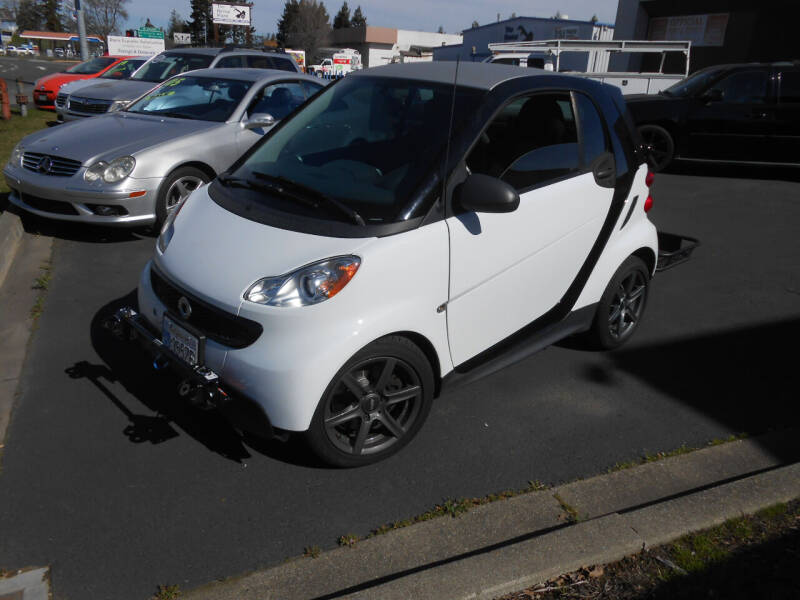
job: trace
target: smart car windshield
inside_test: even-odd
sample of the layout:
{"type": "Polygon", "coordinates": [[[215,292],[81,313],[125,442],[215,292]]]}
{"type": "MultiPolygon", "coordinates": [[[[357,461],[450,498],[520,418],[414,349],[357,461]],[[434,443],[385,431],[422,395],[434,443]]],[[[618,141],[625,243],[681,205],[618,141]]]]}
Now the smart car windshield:
{"type": "Polygon", "coordinates": [[[228,119],[252,85],[252,81],[245,81],[205,77],[180,76],[169,80],[130,106],[126,111],[135,113],[189,119],[222,122],[228,119]]]}
{"type": "Polygon", "coordinates": [[[138,80],[158,83],[164,81],[170,77],[192,70],[205,68],[209,66],[213,57],[209,55],[184,53],[175,53],[165,52],[154,57],[140,69],[130,77],[133,80],[138,80]]]}
{"type": "Polygon", "coordinates": [[[724,69],[714,67],[701,70],[694,73],[688,77],[663,90],[663,94],[667,96],[684,97],[693,96],[700,91],[703,90],[724,73],[724,69]]]}
{"type": "Polygon", "coordinates": [[[145,59],[127,59],[122,61],[118,64],[101,75],[100,78],[111,79],[125,79],[131,76],[131,74],[145,62],[145,59]]]}
{"type": "Polygon", "coordinates": [[[109,57],[97,57],[87,61],[76,65],[66,70],[65,73],[76,74],[94,74],[106,68],[110,65],[115,62],[116,59],[109,57]]]}
{"type": "MultiPolygon", "coordinates": [[[[359,224],[387,224],[420,216],[438,192],[433,175],[443,163],[453,101],[453,85],[439,83],[370,76],[347,78],[327,89],[268,138],[233,172],[219,180],[222,185],[237,188],[235,197],[279,211],[304,215],[319,219],[337,219],[359,224]]],[[[484,91],[468,88],[457,88],[453,125],[455,130],[478,107],[484,91]]]]}

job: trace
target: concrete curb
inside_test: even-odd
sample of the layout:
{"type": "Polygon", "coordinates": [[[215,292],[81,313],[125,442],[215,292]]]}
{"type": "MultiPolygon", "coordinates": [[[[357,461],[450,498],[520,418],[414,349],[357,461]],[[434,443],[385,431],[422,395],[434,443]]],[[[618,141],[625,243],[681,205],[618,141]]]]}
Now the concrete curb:
{"type": "Polygon", "coordinates": [[[16,214],[3,210],[0,214],[0,285],[1,287],[10,269],[22,238],[24,231],[21,220],[16,214]]]}
{"type": "Polygon", "coordinates": [[[800,433],[797,429],[775,433],[756,439],[733,442],[617,472],[480,506],[456,518],[439,518],[358,542],[352,547],[323,552],[318,558],[299,558],[278,566],[185,592],[184,597],[194,600],[316,598],[444,599],[492,599],[584,566],[612,562],[646,547],[663,544],[689,532],[717,525],[727,519],[800,497],[800,462],[800,433]],[[577,514],[577,522],[571,522],[567,513],[577,514]]]}

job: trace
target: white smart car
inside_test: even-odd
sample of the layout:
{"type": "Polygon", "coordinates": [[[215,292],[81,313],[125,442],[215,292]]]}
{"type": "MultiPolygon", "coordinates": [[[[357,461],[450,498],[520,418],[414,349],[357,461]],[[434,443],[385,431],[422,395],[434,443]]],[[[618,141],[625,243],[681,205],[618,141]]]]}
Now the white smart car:
{"type": "Polygon", "coordinates": [[[385,66],[356,73],[330,86],[277,126],[214,182],[195,191],[168,219],[159,238],[155,255],[140,277],[137,308],[123,308],[106,324],[120,336],[137,337],[156,355],[157,365],[169,364],[182,376],[181,393],[223,409],[243,400],[254,407],[269,431],[303,432],[312,449],[329,464],[351,467],[380,459],[399,449],[417,433],[442,387],[488,374],[568,335],[584,332],[600,347],[613,348],[629,339],[641,321],[659,254],[658,233],[645,214],[652,204],[647,167],[619,90],[590,80],[496,65],[438,62],[385,66]]]}

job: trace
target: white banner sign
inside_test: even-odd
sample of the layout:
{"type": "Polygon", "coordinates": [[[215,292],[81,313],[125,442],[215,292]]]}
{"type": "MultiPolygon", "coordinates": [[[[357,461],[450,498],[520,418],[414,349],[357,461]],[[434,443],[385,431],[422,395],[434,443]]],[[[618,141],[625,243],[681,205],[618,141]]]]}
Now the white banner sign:
{"type": "Polygon", "coordinates": [[[682,16],[656,17],[650,19],[648,36],[648,40],[658,40],[691,41],[694,46],[723,46],[729,18],[729,13],[719,13],[717,14],[703,14],[682,16]]]}
{"type": "Polygon", "coordinates": [[[146,38],[115,36],[108,36],[108,51],[109,55],[122,56],[147,56],[157,54],[165,50],[165,44],[163,39],[146,38]]]}
{"type": "Polygon", "coordinates": [[[173,32],[173,39],[174,43],[179,44],[191,44],[191,34],[187,33],[173,32]]]}
{"type": "Polygon", "coordinates": [[[251,21],[250,14],[250,7],[244,5],[212,4],[212,21],[217,24],[234,25],[250,25],[251,21]]]}

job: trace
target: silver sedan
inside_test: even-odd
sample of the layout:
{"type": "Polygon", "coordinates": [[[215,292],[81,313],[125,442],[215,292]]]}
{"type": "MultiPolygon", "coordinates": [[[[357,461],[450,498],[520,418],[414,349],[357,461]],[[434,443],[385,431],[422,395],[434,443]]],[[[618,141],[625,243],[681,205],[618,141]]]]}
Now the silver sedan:
{"type": "Polygon", "coordinates": [[[316,78],[300,74],[262,69],[203,69],[182,74],[170,79],[140,98],[124,110],[43,130],[27,136],[15,147],[3,173],[11,190],[10,201],[29,212],[56,219],[108,225],[146,226],[160,223],[182,199],[226,169],[280,119],[286,116],[323,86],[316,78]]]}

